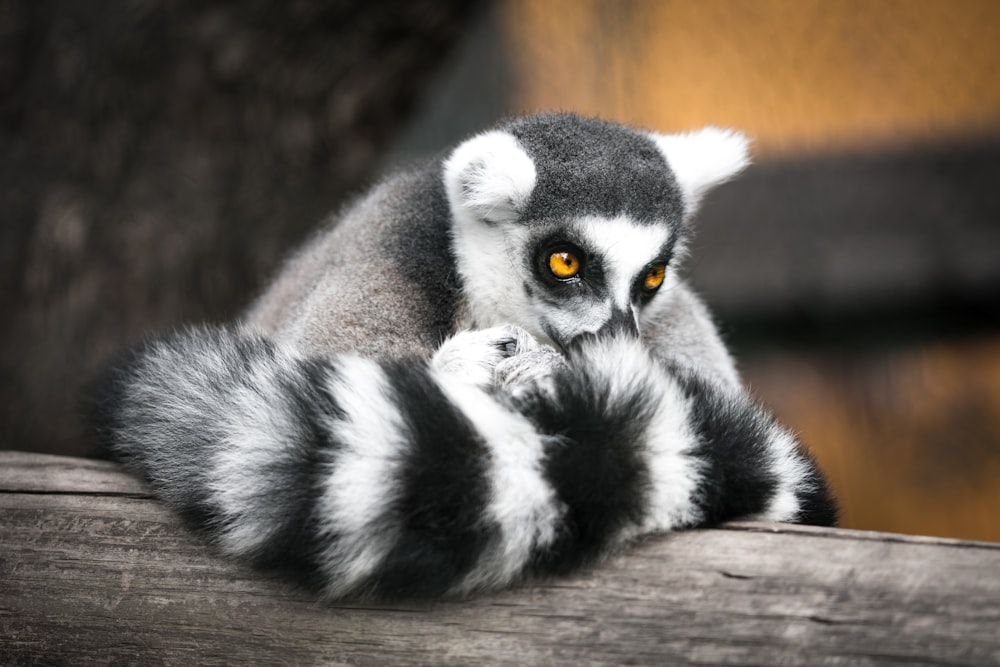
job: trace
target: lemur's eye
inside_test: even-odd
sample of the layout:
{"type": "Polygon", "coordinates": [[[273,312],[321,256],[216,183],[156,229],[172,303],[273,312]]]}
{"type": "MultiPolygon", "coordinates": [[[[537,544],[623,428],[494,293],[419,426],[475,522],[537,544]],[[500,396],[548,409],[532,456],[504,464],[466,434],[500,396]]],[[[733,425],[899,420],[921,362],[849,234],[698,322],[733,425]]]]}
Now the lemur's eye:
{"type": "Polygon", "coordinates": [[[664,281],[666,272],[666,265],[659,263],[651,266],[644,277],[643,286],[646,291],[653,291],[660,287],[664,281]]]}
{"type": "Polygon", "coordinates": [[[565,250],[551,253],[548,260],[548,265],[551,272],[555,277],[561,280],[567,280],[573,278],[579,273],[580,267],[580,260],[574,253],[565,250]]]}

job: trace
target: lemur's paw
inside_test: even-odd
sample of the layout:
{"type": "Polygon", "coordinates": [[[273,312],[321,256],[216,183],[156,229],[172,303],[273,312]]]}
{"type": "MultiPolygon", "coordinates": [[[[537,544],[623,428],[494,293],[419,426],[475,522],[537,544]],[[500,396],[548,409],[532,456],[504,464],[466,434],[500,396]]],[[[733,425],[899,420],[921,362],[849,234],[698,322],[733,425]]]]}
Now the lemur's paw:
{"type": "Polygon", "coordinates": [[[434,354],[431,363],[436,370],[453,376],[485,389],[494,387],[494,373],[498,364],[507,359],[517,357],[536,349],[539,345],[527,331],[514,325],[501,325],[487,329],[466,331],[459,333],[446,340],[434,354]]]}
{"type": "Polygon", "coordinates": [[[556,373],[566,366],[567,362],[564,356],[550,346],[539,345],[530,351],[504,359],[497,364],[495,371],[495,386],[499,390],[517,398],[531,392],[540,391],[551,394],[555,390],[554,379],[556,373]]]}

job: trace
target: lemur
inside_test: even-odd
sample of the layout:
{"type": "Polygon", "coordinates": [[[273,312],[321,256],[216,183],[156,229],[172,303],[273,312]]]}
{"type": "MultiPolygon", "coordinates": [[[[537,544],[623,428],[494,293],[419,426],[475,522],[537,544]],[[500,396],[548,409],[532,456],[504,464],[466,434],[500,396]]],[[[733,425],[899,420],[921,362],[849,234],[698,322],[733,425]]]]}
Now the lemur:
{"type": "Polygon", "coordinates": [[[340,213],[292,257],[240,319],[228,326],[202,326],[154,337],[120,355],[93,384],[86,421],[99,442],[151,485],[160,499],[190,520],[222,552],[293,577],[329,598],[463,595],[505,587],[525,578],[555,575],[594,561],[643,534],[709,525],[736,518],[834,525],[837,512],[824,479],[806,449],[749,396],[706,308],[678,274],[697,205],[708,190],[738,174],[748,163],[748,140],[739,133],[713,128],[669,136],[561,112],[514,119],[466,140],[440,158],[391,174],[340,213]]]}

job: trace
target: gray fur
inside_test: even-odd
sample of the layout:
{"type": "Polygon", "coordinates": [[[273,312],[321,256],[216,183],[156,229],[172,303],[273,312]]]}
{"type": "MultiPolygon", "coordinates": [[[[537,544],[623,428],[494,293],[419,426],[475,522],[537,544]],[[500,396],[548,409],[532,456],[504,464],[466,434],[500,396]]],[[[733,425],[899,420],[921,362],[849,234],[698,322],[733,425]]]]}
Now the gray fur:
{"type": "Polygon", "coordinates": [[[348,352],[377,357],[428,356],[453,330],[461,296],[448,246],[448,209],[439,175],[432,164],[421,170],[396,174],[379,183],[373,190],[330,221],[311,241],[288,260],[278,276],[250,308],[243,319],[246,324],[309,353],[326,356],[348,352]]]}
{"type": "Polygon", "coordinates": [[[657,297],[667,302],[665,306],[642,323],[643,337],[652,351],[664,360],[706,376],[711,376],[726,385],[736,387],[740,386],[740,379],[734,360],[722,340],[707,308],[694,292],[682,282],[664,292],[657,297]]]}
{"type": "MultiPolygon", "coordinates": [[[[307,245],[290,258],[269,288],[258,298],[243,318],[246,324],[312,354],[331,355],[348,352],[377,357],[429,356],[445,338],[466,327],[493,325],[470,314],[448,244],[452,224],[437,161],[417,170],[393,174],[335,218],[307,245]]],[[[543,229],[579,215],[629,215],[639,221],[671,226],[677,230],[670,241],[672,247],[680,236],[684,210],[676,182],[653,142],[640,132],[614,124],[563,114],[545,114],[514,121],[509,131],[519,138],[539,170],[539,181],[520,220],[543,229]]],[[[679,316],[671,317],[672,305],[655,322],[643,323],[643,332],[652,345],[728,380],[738,380],[736,369],[702,303],[681,280],[659,298],[676,302],[679,316]]]]}
{"type": "Polygon", "coordinates": [[[638,221],[653,224],[679,224],[684,216],[682,197],[677,183],[662,154],[645,134],[617,124],[563,114],[543,114],[511,123],[510,131],[535,161],[539,171],[538,184],[523,215],[527,221],[559,220],[586,214],[614,217],[623,213],[638,221]]]}

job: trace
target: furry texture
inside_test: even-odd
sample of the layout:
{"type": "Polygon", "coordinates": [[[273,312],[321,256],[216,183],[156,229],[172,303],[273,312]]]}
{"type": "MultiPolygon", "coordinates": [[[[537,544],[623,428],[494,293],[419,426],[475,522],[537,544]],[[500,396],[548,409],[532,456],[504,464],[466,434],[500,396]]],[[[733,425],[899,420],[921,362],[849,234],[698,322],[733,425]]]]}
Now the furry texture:
{"type": "Polygon", "coordinates": [[[731,131],[713,127],[707,127],[697,132],[673,135],[652,134],[652,137],[664,155],[680,186],[685,206],[691,211],[696,208],[704,194],[712,188],[738,174],[749,165],[749,141],[742,135],[731,131]]]}
{"type": "MultiPolygon", "coordinates": [[[[95,425],[111,439],[114,452],[152,485],[164,500],[206,532],[222,551],[268,567],[278,567],[320,587],[328,596],[365,595],[399,596],[452,594],[501,587],[527,575],[552,574],[595,559],[637,534],[696,526],[747,514],[765,520],[831,522],[823,484],[810,459],[778,425],[743,395],[671,371],[634,337],[584,338],[548,369],[546,388],[529,376],[516,392],[472,385],[430,363],[379,362],[351,357],[317,363],[255,335],[222,329],[194,329],[149,343],[116,366],[93,415],[95,425]]],[[[504,326],[468,343],[489,348],[488,357],[508,340],[512,330],[504,326]]],[[[513,348],[501,358],[537,365],[527,354],[513,348]]]]}
{"type": "Polygon", "coordinates": [[[600,121],[553,113],[514,121],[464,142],[446,158],[389,178],[349,208],[297,254],[240,323],[229,327],[203,327],[155,338],[123,354],[94,384],[86,417],[94,435],[225,553],[288,574],[332,597],[459,595],[502,587],[525,577],[559,573],[600,557],[640,534],[704,525],[739,517],[832,524],[836,513],[820,473],[796,439],[749,399],[704,307],[677,275],[692,208],[709,187],[733,175],[746,159],[743,137],[714,130],[670,139],[600,121]],[[567,273],[552,269],[553,257],[573,268],[567,273]]]}

